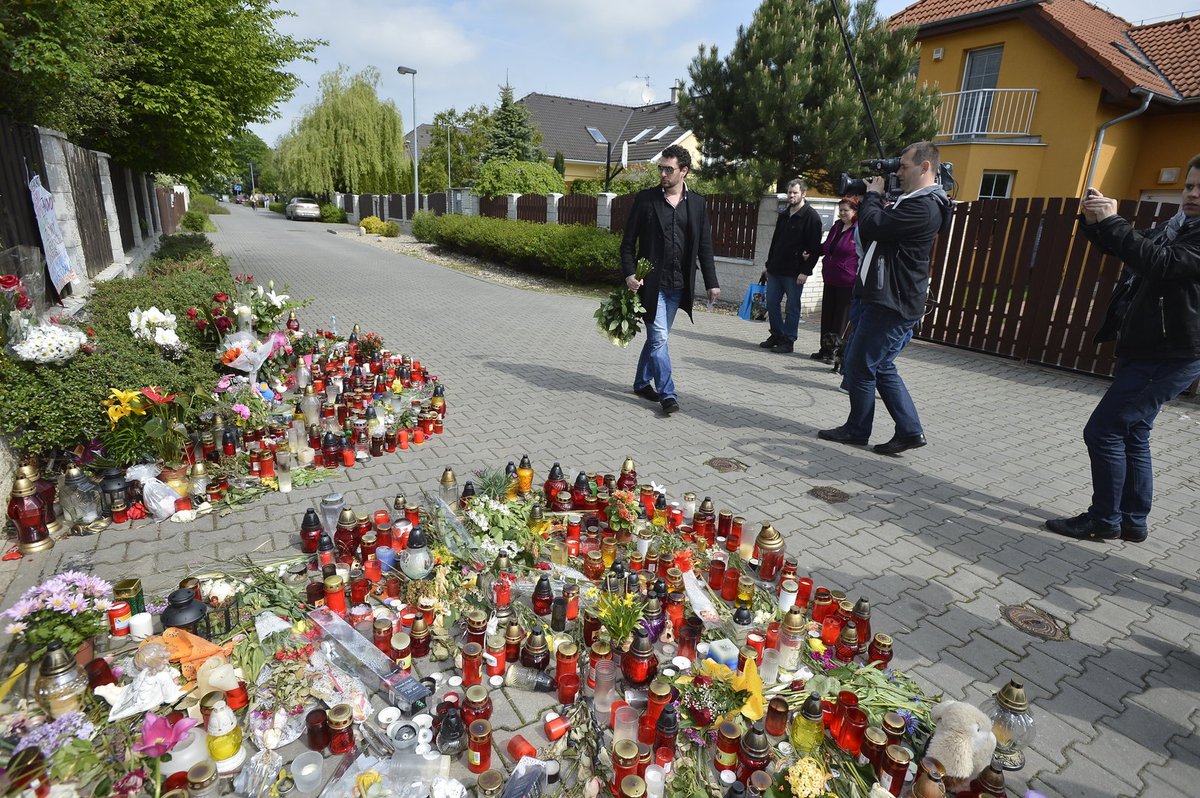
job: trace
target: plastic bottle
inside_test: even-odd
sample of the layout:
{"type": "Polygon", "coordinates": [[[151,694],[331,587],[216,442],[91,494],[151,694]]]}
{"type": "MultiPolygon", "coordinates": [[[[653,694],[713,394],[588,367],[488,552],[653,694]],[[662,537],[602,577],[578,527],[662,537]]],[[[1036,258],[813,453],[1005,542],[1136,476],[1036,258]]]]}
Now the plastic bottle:
{"type": "Polygon", "coordinates": [[[330,331],[334,336],[338,335],[337,321],[336,316],[337,315],[331,314],[330,321],[330,331]]]}

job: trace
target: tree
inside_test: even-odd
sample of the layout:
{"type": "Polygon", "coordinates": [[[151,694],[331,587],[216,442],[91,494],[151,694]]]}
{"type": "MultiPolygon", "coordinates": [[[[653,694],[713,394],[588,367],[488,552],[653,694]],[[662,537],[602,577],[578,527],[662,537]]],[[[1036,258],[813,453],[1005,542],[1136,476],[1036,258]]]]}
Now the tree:
{"type": "Polygon", "coordinates": [[[486,162],[482,167],[474,189],[483,196],[492,197],[511,193],[528,194],[538,194],[561,193],[565,190],[563,179],[550,165],[543,161],[531,162],[494,160],[486,162]]]}
{"type": "Polygon", "coordinates": [[[346,67],[340,64],[338,70],[321,76],[321,98],[311,105],[278,144],[276,161],[282,186],[288,191],[327,195],[337,192],[362,193],[391,193],[403,190],[402,178],[408,159],[404,151],[402,116],[392,100],[380,101],[376,91],[380,78],[379,70],[371,66],[351,76],[346,67]]]}
{"type": "Polygon", "coordinates": [[[553,161],[553,168],[561,175],[565,175],[565,159],[564,154],[560,151],[556,151],[553,161]]]}
{"type": "Polygon", "coordinates": [[[447,136],[449,136],[451,170],[450,179],[456,187],[473,186],[478,177],[492,121],[490,109],[480,103],[459,113],[454,107],[434,114],[429,145],[421,153],[419,177],[422,193],[429,193],[446,190],[446,170],[447,136]]]}
{"type": "Polygon", "coordinates": [[[498,160],[535,162],[545,160],[540,150],[542,134],[531,121],[528,109],[514,101],[512,87],[507,84],[501,87],[499,104],[493,114],[493,121],[489,132],[488,143],[483,156],[484,162],[498,160]]]}
{"type": "MultiPolygon", "coordinates": [[[[763,188],[774,184],[781,191],[790,179],[801,174],[819,189],[832,192],[838,173],[855,169],[860,159],[878,156],[829,0],[763,0],[748,27],[740,27],[731,54],[721,59],[715,46],[701,49],[688,68],[693,89],[679,99],[682,126],[693,130],[704,145],[706,175],[719,178],[739,173],[758,173],[763,188]]],[[[917,54],[912,27],[891,32],[876,11],[875,0],[860,0],[851,10],[846,0],[837,0],[847,23],[851,46],[877,123],[885,152],[891,154],[910,142],[930,138],[936,129],[937,90],[917,87],[915,77],[917,54]]]]}
{"type": "Polygon", "coordinates": [[[308,58],[319,41],[295,39],[275,31],[276,20],[291,13],[273,8],[273,0],[217,0],[161,3],[154,0],[30,0],[0,6],[0,112],[19,121],[57,128],[78,143],[110,153],[118,163],[141,170],[161,172],[196,181],[227,172],[233,165],[230,136],[250,123],[271,118],[278,103],[289,96],[300,81],[283,69],[296,58],[308,58]]]}
{"type": "Polygon", "coordinates": [[[267,184],[268,173],[275,175],[272,151],[260,137],[248,130],[241,130],[232,137],[231,148],[231,155],[234,165],[234,182],[242,185],[245,191],[249,192],[252,186],[256,186],[265,191],[273,191],[277,186],[267,184]],[[253,181],[251,177],[251,168],[249,164],[253,164],[253,181]]]}

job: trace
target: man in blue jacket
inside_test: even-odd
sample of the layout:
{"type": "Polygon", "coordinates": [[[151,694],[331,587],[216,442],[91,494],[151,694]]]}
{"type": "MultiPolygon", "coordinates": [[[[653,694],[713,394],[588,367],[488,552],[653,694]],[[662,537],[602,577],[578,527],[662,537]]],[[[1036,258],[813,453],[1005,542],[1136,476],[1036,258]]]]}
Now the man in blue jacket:
{"type": "Polygon", "coordinates": [[[876,453],[892,455],[927,444],[915,405],[894,364],[924,312],[929,286],[929,260],[936,235],[949,223],[952,204],[938,182],[940,159],[938,148],[930,142],[916,142],[903,151],[897,173],[902,193],[889,207],[884,205],[885,180],[878,176],[866,179],[867,193],[860,206],[858,230],[863,250],[855,292],[860,306],[843,361],[843,383],[850,397],[850,414],[842,426],[817,432],[819,438],[851,445],[867,445],[872,431],[876,390],[896,425],[892,439],[873,448],[876,453]]]}
{"type": "Polygon", "coordinates": [[[1090,188],[1082,202],[1081,232],[1094,244],[1126,265],[1095,341],[1116,340],[1117,363],[1111,384],[1083,429],[1090,460],[1093,489],[1091,507],[1079,516],[1047,520],[1048,530],[1074,539],[1142,541],[1146,540],[1153,485],[1149,440],[1153,422],[1163,404],[1176,397],[1200,376],[1200,158],[1199,154],[1190,160],[1179,210],[1166,224],[1141,233],[1117,214],[1117,202],[1090,188]]]}
{"type": "Polygon", "coordinates": [[[651,401],[660,402],[663,412],[669,416],[680,409],[673,378],[667,339],[676,313],[681,308],[692,318],[695,273],[699,263],[710,304],[720,295],[715,268],[711,231],[703,196],[687,190],[685,179],[690,170],[691,153],[680,145],[671,145],[664,150],[659,160],[660,186],[638,192],[626,225],[620,250],[622,271],[629,289],[637,292],[645,309],[646,339],[639,360],[633,386],[634,393],[651,401]],[[636,278],[636,263],[643,257],[655,266],[643,281],[636,278]]]}

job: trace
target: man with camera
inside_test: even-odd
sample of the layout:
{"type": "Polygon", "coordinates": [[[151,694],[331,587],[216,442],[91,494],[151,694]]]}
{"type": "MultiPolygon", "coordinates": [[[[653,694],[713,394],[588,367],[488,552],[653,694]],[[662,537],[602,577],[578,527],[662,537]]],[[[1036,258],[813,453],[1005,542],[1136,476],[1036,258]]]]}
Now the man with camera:
{"type": "Polygon", "coordinates": [[[862,254],[854,293],[858,302],[855,325],[846,349],[843,366],[843,384],[850,397],[850,414],[842,426],[817,432],[820,439],[853,445],[867,445],[872,431],[876,390],[896,425],[892,439],[874,447],[875,453],[893,455],[927,445],[916,407],[894,364],[924,312],[929,283],[929,260],[936,235],[950,222],[951,202],[939,182],[941,162],[938,147],[927,141],[909,145],[897,161],[880,163],[881,171],[894,171],[901,193],[891,205],[884,205],[885,178],[877,175],[866,179],[866,193],[859,210],[859,232],[862,254]]]}
{"type": "Polygon", "coordinates": [[[1140,232],[1117,214],[1117,202],[1090,188],[1081,203],[1081,231],[1096,247],[1121,259],[1125,267],[1095,341],[1117,340],[1114,379],[1085,426],[1083,435],[1090,459],[1093,488],[1091,507],[1079,516],[1047,520],[1049,531],[1078,540],[1122,540],[1135,543],[1146,540],[1153,485],[1149,439],[1154,420],[1163,404],[1175,398],[1200,376],[1200,156],[1196,155],[1189,163],[1179,211],[1162,226],[1140,232]]]}
{"type": "Polygon", "coordinates": [[[766,300],[770,330],[769,337],[758,346],[776,353],[792,353],[798,334],[801,295],[805,283],[812,272],[821,254],[822,221],[816,210],[806,202],[807,183],[802,179],[796,177],[787,184],[787,207],[780,212],[770,246],[764,271],[761,278],[767,285],[766,300]],[[786,296],[786,316],[780,309],[786,296]]]}

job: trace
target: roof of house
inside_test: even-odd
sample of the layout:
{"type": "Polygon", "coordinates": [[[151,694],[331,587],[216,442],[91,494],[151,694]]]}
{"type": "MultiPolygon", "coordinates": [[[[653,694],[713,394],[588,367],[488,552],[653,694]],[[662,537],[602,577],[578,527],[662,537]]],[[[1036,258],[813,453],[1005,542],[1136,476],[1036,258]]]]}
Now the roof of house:
{"type": "Polygon", "coordinates": [[[1200,100],[1200,65],[1193,55],[1200,47],[1200,16],[1143,26],[1137,26],[1085,0],[918,0],[889,19],[890,26],[917,25],[918,35],[932,33],[943,27],[984,24],[1004,18],[1021,18],[1068,51],[1074,48],[1077,59],[1094,62],[1116,85],[1128,90],[1139,87],[1175,101],[1200,100]]]}
{"type": "Polygon", "coordinates": [[[662,102],[636,107],[536,93],[531,93],[518,100],[529,110],[531,119],[543,135],[542,149],[548,157],[561,150],[566,160],[604,164],[607,148],[596,144],[586,128],[595,127],[613,146],[613,162],[619,162],[622,144],[629,141],[629,162],[648,162],[655,158],[663,149],[684,137],[690,132],[679,125],[676,103],[662,102]]]}

